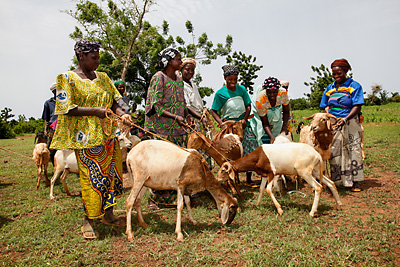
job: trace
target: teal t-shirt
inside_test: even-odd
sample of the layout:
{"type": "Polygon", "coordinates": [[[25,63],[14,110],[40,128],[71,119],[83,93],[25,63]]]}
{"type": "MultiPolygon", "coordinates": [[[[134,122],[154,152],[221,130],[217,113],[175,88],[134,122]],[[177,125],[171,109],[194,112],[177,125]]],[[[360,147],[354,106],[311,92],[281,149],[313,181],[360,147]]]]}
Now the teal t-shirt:
{"type": "Polygon", "coordinates": [[[235,91],[232,91],[225,87],[225,86],[218,90],[215,95],[212,106],[212,110],[219,111],[221,110],[227,101],[231,98],[239,96],[242,97],[244,102],[245,106],[247,106],[251,104],[251,100],[249,95],[245,87],[237,84],[235,87],[236,87],[235,91]]]}

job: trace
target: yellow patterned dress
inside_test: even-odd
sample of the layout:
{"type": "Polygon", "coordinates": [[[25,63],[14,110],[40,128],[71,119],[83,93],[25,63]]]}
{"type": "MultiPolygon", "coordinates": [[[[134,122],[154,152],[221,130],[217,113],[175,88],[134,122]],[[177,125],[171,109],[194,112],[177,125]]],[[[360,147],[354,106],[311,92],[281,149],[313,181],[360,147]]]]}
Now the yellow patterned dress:
{"type": "Polygon", "coordinates": [[[59,115],[56,129],[51,146],[54,149],[74,149],[78,164],[81,184],[83,205],[85,212],[89,219],[99,218],[104,215],[105,209],[115,205],[115,197],[122,195],[123,184],[122,183],[122,165],[120,148],[114,134],[116,127],[116,123],[110,123],[104,127],[107,129],[104,131],[99,118],[96,116],[71,116],[65,115],[72,109],[78,107],[111,107],[114,101],[121,99],[121,96],[106,73],[96,72],[95,80],[83,79],[74,72],[69,71],[57,76],[57,89],[55,114],[59,115]]]}

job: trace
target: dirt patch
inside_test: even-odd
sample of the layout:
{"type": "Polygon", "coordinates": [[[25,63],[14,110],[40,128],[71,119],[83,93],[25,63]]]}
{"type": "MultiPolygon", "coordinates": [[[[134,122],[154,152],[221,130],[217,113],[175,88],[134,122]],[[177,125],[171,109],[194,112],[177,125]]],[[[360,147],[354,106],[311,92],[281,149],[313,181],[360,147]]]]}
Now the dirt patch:
{"type": "MultiPolygon", "coordinates": [[[[353,192],[340,189],[342,203],[346,213],[351,214],[351,220],[358,220],[366,223],[374,215],[378,214],[385,218],[393,218],[391,219],[385,219],[385,223],[400,225],[400,215],[398,211],[400,207],[400,196],[397,191],[400,185],[400,180],[394,171],[377,172],[381,176],[377,177],[370,175],[365,177],[365,181],[360,184],[362,192],[353,192]]],[[[147,265],[149,266],[162,265],[163,261],[156,261],[153,257],[149,257],[149,251],[162,249],[156,242],[149,237],[143,235],[140,239],[136,239],[133,243],[128,243],[123,239],[116,239],[114,243],[116,248],[116,255],[113,255],[112,259],[127,260],[133,247],[135,251],[135,261],[140,265],[147,265]],[[123,251],[128,253],[119,253],[123,251]]],[[[394,251],[392,251],[393,255],[396,259],[396,266],[400,266],[400,233],[399,239],[393,243],[394,251]]],[[[226,241],[225,231],[228,229],[223,228],[217,231],[217,236],[214,240],[215,245],[216,244],[226,241]]],[[[355,224],[349,224],[348,217],[344,216],[339,219],[338,225],[342,223],[347,225],[355,231],[360,228],[355,224]]],[[[132,185],[132,181],[126,172],[123,176],[124,180],[124,187],[127,191],[132,185]]],[[[307,194],[313,194],[311,188],[308,184],[304,184],[300,190],[307,194]]],[[[326,189],[322,194],[321,199],[333,199],[330,191],[326,189]]],[[[244,194],[246,186],[244,185],[245,175],[240,174],[240,180],[244,182],[241,185],[241,190],[244,194]]],[[[335,217],[337,212],[333,210],[321,216],[328,216],[335,217]]],[[[253,181],[260,184],[260,177],[253,175],[253,181]]],[[[362,239],[364,237],[355,235],[354,238],[362,239]]],[[[377,252],[371,247],[371,254],[377,252]]],[[[338,230],[337,235],[342,235],[338,230]]],[[[232,262],[227,265],[233,266],[232,262]]],[[[234,257],[235,252],[230,256],[234,257]]],[[[316,219],[318,222],[318,214],[316,219]]]]}

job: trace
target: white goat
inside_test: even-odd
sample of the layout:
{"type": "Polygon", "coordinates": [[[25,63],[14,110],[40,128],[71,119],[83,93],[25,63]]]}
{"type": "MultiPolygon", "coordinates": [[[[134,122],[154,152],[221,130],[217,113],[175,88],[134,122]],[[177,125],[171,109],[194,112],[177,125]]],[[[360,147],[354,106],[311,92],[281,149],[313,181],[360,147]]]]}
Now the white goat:
{"type": "MultiPolygon", "coordinates": [[[[64,188],[65,192],[68,196],[72,196],[67,186],[66,182],[66,178],[69,173],[74,173],[79,174],[79,171],[77,161],[75,154],[73,150],[58,150],[54,157],[54,173],[50,183],[50,193],[49,198],[53,200],[54,198],[53,191],[55,182],[62,172],[61,178],[64,188]]],[[[119,140],[120,148],[122,149],[126,147],[132,147],[132,144],[128,137],[124,134],[117,135],[118,142],[119,140]]]]}
{"type": "Polygon", "coordinates": [[[50,158],[50,152],[48,148],[46,143],[40,143],[36,144],[34,149],[33,152],[33,159],[37,167],[38,176],[36,188],[37,189],[39,188],[40,182],[42,176],[42,172],[43,170],[44,174],[46,181],[46,185],[48,186],[49,185],[49,181],[47,173],[47,169],[50,158]]]}
{"type": "Polygon", "coordinates": [[[279,215],[283,215],[283,211],[272,192],[273,180],[278,178],[276,175],[298,175],[308,182],[315,189],[315,195],[313,205],[310,214],[313,217],[317,209],[322,188],[321,184],[317,182],[315,178],[319,178],[330,188],[337,203],[338,209],[342,204],[335,186],[333,182],[323,176],[323,169],[321,156],[309,145],[300,143],[287,143],[285,144],[278,144],[262,145],[246,156],[235,161],[228,162],[223,164],[217,175],[217,180],[225,180],[233,177],[238,172],[253,171],[262,176],[262,181],[260,187],[260,193],[256,203],[258,205],[261,201],[262,195],[268,181],[267,192],[271,197],[278,211],[279,215]]]}
{"type": "Polygon", "coordinates": [[[141,207],[141,200],[147,188],[158,190],[177,190],[177,220],[175,232],[177,235],[177,241],[183,241],[183,235],[181,231],[181,219],[184,199],[188,210],[189,221],[193,224],[197,224],[192,215],[189,195],[205,190],[209,191],[215,200],[221,216],[222,224],[230,224],[236,215],[238,204],[237,200],[229,195],[221,186],[209,169],[205,160],[196,150],[184,150],[168,142],[157,140],[148,140],[140,143],[129,152],[127,159],[127,165],[129,173],[133,176],[134,183],[129,196],[126,201],[127,223],[126,233],[129,240],[133,239],[131,220],[131,216],[133,205],[135,205],[138,217],[139,225],[145,228],[148,226],[143,219],[141,207]]]}

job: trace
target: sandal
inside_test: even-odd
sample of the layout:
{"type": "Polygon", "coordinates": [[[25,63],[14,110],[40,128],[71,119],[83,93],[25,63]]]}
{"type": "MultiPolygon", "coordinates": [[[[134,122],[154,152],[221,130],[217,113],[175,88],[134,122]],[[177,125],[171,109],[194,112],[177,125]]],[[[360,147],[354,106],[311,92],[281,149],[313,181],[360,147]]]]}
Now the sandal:
{"type": "Polygon", "coordinates": [[[361,192],[361,189],[358,183],[359,182],[355,182],[354,181],[353,186],[351,189],[352,192],[361,192]]]}
{"type": "Polygon", "coordinates": [[[87,239],[96,239],[98,236],[98,232],[94,230],[84,230],[82,225],[81,230],[82,233],[84,238],[87,239]],[[94,233],[94,235],[89,235],[86,233],[94,233]]]}

